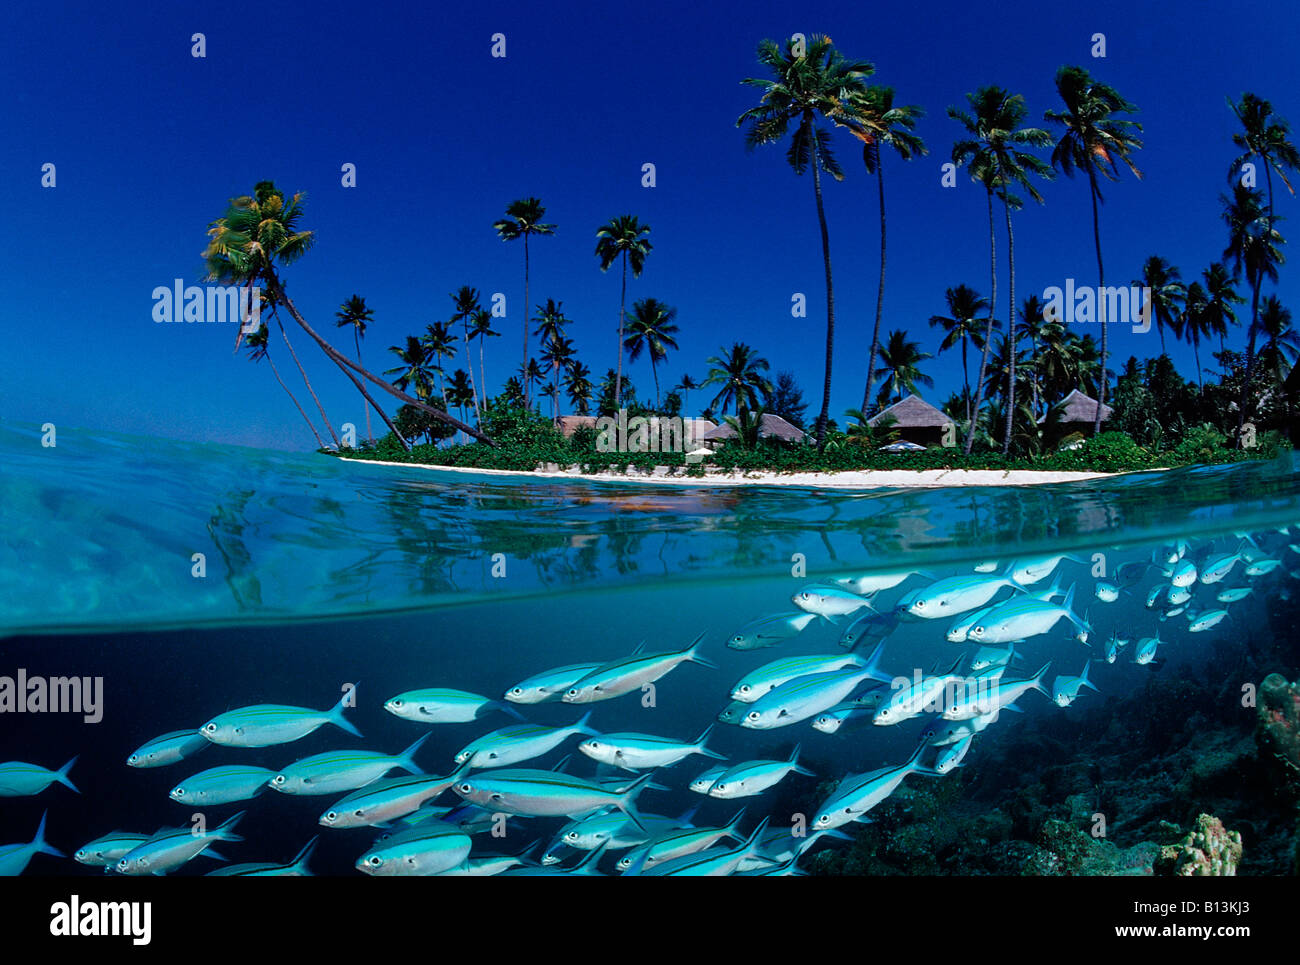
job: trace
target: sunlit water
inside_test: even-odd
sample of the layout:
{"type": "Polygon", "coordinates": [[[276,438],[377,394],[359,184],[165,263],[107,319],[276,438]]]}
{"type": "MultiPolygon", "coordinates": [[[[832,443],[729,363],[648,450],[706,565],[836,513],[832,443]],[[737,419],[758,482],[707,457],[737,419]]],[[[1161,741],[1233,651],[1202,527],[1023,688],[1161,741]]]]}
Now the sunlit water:
{"type": "MultiPolygon", "coordinates": [[[[603,483],[433,472],[279,453],[60,429],[55,447],[43,447],[37,427],[1,426],[0,675],[103,677],[102,720],[91,725],[72,713],[0,715],[0,758],[56,767],[80,754],[71,774],[83,796],[56,784],[34,797],[0,797],[0,844],[29,841],[46,808],[50,842],[68,853],[111,829],[146,832],[190,822],[195,811],[167,798],[180,778],[224,763],[253,763],[273,769],[327,749],[361,747],[397,752],[431,729],[387,714],[382,702],[403,690],[448,686],[496,697],[525,676],[559,665],[619,658],[644,642],[647,650],[680,650],[704,633],[702,651],[718,668],[684,664],[658,682],[651,701],[641,692],[581,707],[555,702],[517,708],[539,724],[570,724],[590,708],[594,727],[692,740],[717,718],[738,678],[781,655],[845,652],[838,643],[851,618],[819,619],[780,646],[746,652],[728,648],[727,639],[755,617],[792,610],[791,594],[836,576],[903,569],[925,571],[870,601],[882,613],[936,578],[971,572],[976,564],[1068,552],[1052,578],[1076,587],[1075,612],[1092,623],[1089,648],[1066,621],[1018,646],[1024,655],[1007,676],[1027,676],[1050,659],[1050,674],[1077,674],[1090,656],[1097,687],[1065,709],[1032,692],[1017,704],[1026,712],[978,736],[959,776],[967,781],[1023,721],[1054,714],[1066,721],[1183,666],[1212,679],[1224,651],[1238,649],[1294,680],[1299,653],[1291,635],[1300,533],[1281,531],[1300,520],[1300,479],[1292,460],[1130,475],[1082,483],[1032,487],[853,491],[603,483]],[[216,747],[168,768],[127,768],[128,753],[163,732],[192,728],[228,709],[261,702],[328,708],[346,683],[359,682],[357,707],[349,712],[364,740],[328,726],[295,743],[259,749],[216,747]],[[1248,578],[1244,561],[1221,583],[1193,586],[1192,613],[1224,607],[1214,599],[1225,587],[1253,587],[1222,623],[1202,633],[1190,633],[1188,618],[1145,607],[1148,591],[1165,579],[1151,566],[1112,604],[1095,597],[1095,582],[1184,539],[1188,558],[1201,561],[1240,547],[1242,534],[1252,535],[1247,557],[1281,561],[1271,572],[1248,578]],[[1159,669],[1135,664],[1136,640],[1160,630],[1159,669]],[[1133,641],[1112,664],[1102,658],[1112,632],[1133,641]]],[[[827,790],[823,782],[907,760],[930,717],[825,735],[803,722],[763,732],[717,723],[708,745],[731,761],[786,758],[797,741],[816,777],[791,776],[760,796],[727,802],[685,789],[712,761],[697,755],[660,772],[639,800],[642,813],[675,816],[698,804],[695,825],[722,825],[746,805],[745,833],[763,816],[787,826],[793,814],[815,815],[827,790]]],[[[339,797],[292,797],[268,790],[251,800],[204,810],[209,826],[244,808],[243,842],[217,845],[232,862],[286,861],[319,833],[314,872],[348,874],[377,832],[321,828],[316,818],[339,797]]],[[[904,620],[886,640],[883,667],[899,677],[943,669],[976,647],[944,640],[952,620],[904,620]]],[[[430,774],[451,772],[453,755],[472,738],[513,721],[498,713],[472,723],[436,725],[417,759],[430,774]]],[[[561,819],[515,818],[504,840],[476,834],[473,855],[517,852],[561,828],[561,819]]],[[[597,773],[574,739],[526,767],[552,767],[571,752],[570,773],[597,773]]],[[[36,856],[28,874],[101,874],[69,859],[36,856]]],[[[200,856],[176,874],[203,874],[219,864],[200,856]]]]}

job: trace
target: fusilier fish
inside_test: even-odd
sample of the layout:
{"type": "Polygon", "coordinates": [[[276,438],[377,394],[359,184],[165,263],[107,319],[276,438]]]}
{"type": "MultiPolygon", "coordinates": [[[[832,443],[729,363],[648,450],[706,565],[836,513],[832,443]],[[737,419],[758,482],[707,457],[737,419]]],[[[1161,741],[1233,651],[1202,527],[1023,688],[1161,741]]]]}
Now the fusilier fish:
{"type": "Polygon", "coordinates": [[[711,767],[704,771],[690,783],[689,789],[697,793],[706,794],[719,777],[728,770],[730,765],[723,764],[711,767]]]}
{"type": "Polygon", "coordinates": [[[717,670],[717,664],[698,655],[698,649],[703,639],[702,633],[689,648],[677,652],[642,654],[638,653],[605,665],[582,678],[565,693],[562,699],[567,703],[586,703],[610,699],[642,688],[645,684],[657,681],[683,662],[691,662],[717,670]]]}
{"type": "Polygon", "coordinates": [[[520,713],[507,705],[484,696],[464,691],[444,688],[432,688],[404,692],[386,701],[383,708],[398,717],[419,723],[457,723],[474,721],[495,712],[505,713],[520,720],[524,719],[520,713]]]}
{"type": "Polygon", "coordinates": [[[933,768],[938,774],[943,775],[948,773],[961,765],[973,742],[973,735],[968,735],[950,745],[938,754],[933,768]]]}
{"type": "Polygon", "coordinates": [[[911,600],[907,607],[907,613],[922,619],[936,619],[956,616],[967,611],[987,606],[1001,589],[1009,587],[1022,592],[1022,587],[1011,578],[1012,567],[1002,576],[963,575],[942,579],[920,590],[911,600]]]}
{"type": "Polygon", "coordinates": [[[472,843],[470,836],[457,826],[431,820],[414,828],[391,835],[379,842],[357,860],[355,868],[373,876],[393,876],[436,875],[459,866],[470,853],[472,843]]]}
{"type": "Polygon", "coordinates": [[[816,618],[816,614],[804,612],[788,612],[775,614],[759,618],[747,624],[730,637],[727,644],[729,648],[740,650],[750,650],[775,646],[798,635],[816,618]]]}
{"type": "Polygon", "coordinates": [[[505,692],[504,699],[513,703],[531,704],[560,699],[576,682],[596,670],[604,666],[604,662],[589,662],[560,667],[537,674],[522,681],[505,692]]]}
{"type": "Polygon", "coordinates": [[[724,759],[722,755],[708,749],[705,745],[714,726],[710,724],[695,741],[689,743],[656,736],[631,733],[604,734],[582,742],[579,746],[580,751],[594,760],[629,770],[637,770],[670,766],[687,757],[696,754],[717,759],[724,759]]]}
{"type": "Polygon", "coordinates": [[[189,757],[210,746],[211,742],[205,738],[196,730],[183,730],[167,733],[148,741],[132,753],[126,761],[129,766],[140,768],[149,768],[169,765],[189,757]]]}
{"type": "Polygon", "coordinates": [[[743,808],[726,827],[700,828],[685,828],[660,834],[650,842],[633,850],[618,860],[617,870],[625,872],[638,862],[645,868],[651,868],[657,864],[705,851],[713,847],[725,837],[739,842],[744,840],[738,829],[745,812],[743,808]]]}
{"type": "Polygon", "coordinates": [[[400,768],[412,774],[423,773],[414,760],[414,754],[428,738],[426,734],[397,756],[375,751],[359,750],[331,751],[301,759],[288,766],[271,779],[269,786],[282,793],[304,795],[331,794],[354,790],[376,781],[395,768],[400,768]]]}
{"type": "Polygon", "coordinates": [[[731,696],[734,700],[750,703],[756,701],[776,687],[798,677],[854,667],[860,668],[866,665],[866,660],[855,654],[835,654],[831,655],[807,655],[782,658],[766,664],[743,677],[732,690],[731,696]]]}
{"type": "Polygon", "coordinates": [[[1053,684],[1052,699],[1061,707],[1069,706],[1078,695],[1080,688],[1085,686],[1099,693],[1098,689],[1088,678],[1088,671],[1092,661],[1086,661],[1080,675],[1076,676],[1064,675],[1057,676],[1053,684]]]}
{"type": "Polygon", "coordinates": [[[38,794],[56,782],[65,786],[75,792],[80,793],[79,789],[69,780],[68,773],[79,758],[75,756],[55,772],[39,765],[16,761],[0,763],[0,797],[30,796],[38,794]]]}
{"type": "Polygon", "coordinates": [[[796,606],[810,614],[826,617],[845,616],[871,606],[866,598],[841,587],[825,585],[811,585],[795,593],[791,599],[796,606]]]}
{"type": "Polygon", "coordinates": [[[652,779],[654,773],[645,773],[620,790],[608,789],[588,780],[557,772],[526,769],[506,769],[472,774],[451,785],[454,791],[466,800],[490,810],[528,816],[577,818],[605,808],[614,807],[629,815],[635,823],[641,822],[635,806],[636,797],[652,779]]]}
{"type": "Polygon", "coordinates": [[[200,772],[184,780],[171,790],[169,797],[180,804],[199,806],[211,806],[247,800],[264,790],[276,772],[266,768],[244,765],[225,765],[200,772]]]}
{"type": "Polygon", "coordinates": [[[65,859],[66,854],[49,844],[45,838],[45,833],[47,812],[43,813],[34,838],[31,842],[5,845],[0,845],[0,877],[18,876],[23,872],[36,854],[44,854],[65,859]]]}
{"type": "Polygon", "coordinates": [[[800,677],[776,687],[754,703],[742,722],[742,726],[751,729],[768,729],[787,726],[817,715],[842,701],[867,679],[883,679],[877,667],[881,644],[865,668],[854,667],[800,677]]]}
{"type": "Polygon", "coordinates": [[[1050,697],[1050,693],[1043,687],[1042,682],[1050,666],[1050,660],[1031,678],[1011,681],[997,680],[986,684],[981,681],[979,686],[969,689],[966,694],[953,701],[941,714],[947,720],[962,720],[999,711],[1013,703],[1031,689],[1050,697]]]}
{"type": "Polygon", "coordinates": [[[919,761],[927,744],[921,743],[906,762],[898,766],[882,768],[871,772],[846,777],[822,806],[814,818],[811,827],[816,830],[832,829],[858,820],[892,794],[908,775],[918,773],[937,775],[934,771],[923,767],[919,761]]]}
{"type": "Polygon", "coordinates": [[[1227,617],[1227,611],[1222,609],[1202,611],[1196,615],[1189,625],[1189,632],[1202,632],[1215,626],[1227,617]]]}
{"type": "Polygon", "coordinates": [[[1253,592],[1253,588],[1249,587],[1228,588],[1219,592],[1216,597],[1217,601],[1223,603],[1230,603],[1237,602],[1247,597],[1253,592]]]}
{"type": "Polygon", "coordinates": [[[213,743],[242,747],[266,747],[296,741],[329,723],[357,737],[362,736],[359,730],[343,716],[344,708],[354,706],[356,687],[351,687],[330,711],[318,711],[307,708],[285,705],[264,704],[254,705],[226,712],[205,723],[198,733],[213,743]]]}
{"type": "Polygon", "coordinates": [[[733,766],[715,781],[708,791],[709,796],[722,799],[731,799],[757,795],[778,783],[792,772],[807,776],[814,776],[812,772],[798,764],[800,745],[796,745],[790,757],[787,761],[763,760],[750,761],[733,766]]]}
{"type": "Polygon", "coordinates": [[[417,811],[427,802],[436,798],[449,788],[453,782],[468,773],[470,764],[466,763],[448,776],[407,775],[391,778],[383,778],[348,795],[323,812],[319,819],[321,825],[334,828],[380,826],[417,811]]]}
{"type": "Polygon", "coordinates": [[[471,742],[455,755],[456,764],[468,763],[472,768],[490,768],[510,766],[544,755],[560,745],[571,736],[580,735],[599,736],[599,732],[589,726],[591,713],[587,712],[576,724],[566,727],[548,727],[536,724],[511,725],[492,732],[471,742]]]}
{"type": "Polygon", "coordinates": [[[1154,637],[1143,638],[1138,641],[1135,653],[1135,663],[1142,665],[1152,664],[1155,660],[1158,648],[1161,642],[1158,631],[1154,637]]]}
{"type": "Polygon", "coordinates": [[[970,629],[969,636],[971,640],[986,644],[1010,643],[1047,633],[1062,619],[1067,619],[1077,628],[1085,631],[1089,628],[1072,610],[1075,589],[1072,585],[1063,603],[1059,604],[1045,602],[1026,596],[1011,599],[997,606],[977,624],[970,629]]]}
{"type": "Polygon", "coordinates": [[[1229,575],[1236,564],[1246,558],[1244,540],[1236,552],[1217,555],[1206,560],[1201,570],[1199,578],[1202,584],[1212,584],[1220,581],[1229,575]]]}
{"type": "Polygon", "coordinates": [[[197,827],[189,825],[162,829],[120,859],[115,867],[120,874],[135,875],[163,875],[182,866],[202,853],[220,860],[226,860],[209,849],[217,842],[236,842],[244,839],[232,831],[245,814],[242,810],[213,831],[199,831],[197,827]]]}

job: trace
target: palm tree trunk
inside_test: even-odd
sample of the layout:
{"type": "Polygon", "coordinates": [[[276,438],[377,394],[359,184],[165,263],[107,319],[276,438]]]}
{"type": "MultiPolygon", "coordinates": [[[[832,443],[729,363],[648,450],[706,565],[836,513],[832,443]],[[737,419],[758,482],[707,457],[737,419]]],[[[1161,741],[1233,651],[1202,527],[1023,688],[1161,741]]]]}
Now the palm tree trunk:
{"type": "Polygon", "coordinates": [[[966,335],[962,335],[962,348],[964,391],[964,401],[966,416],[966,420],[969,426],[971,418],[971,401],[968,366],[968,340],[966,335]]]}
{"type": "Polygon", "coordinates": [[[621,392],[623,349],[625,314],[626,275],[627,267],[627,252],[623,251],[622,288],[620,302],[620,318],[618,334],[618,344],[617,367],[615,390],[615,414],[619,411],[621,404],[621,392]]]}
{"type": "Polygon", "coordinates": [[[1009,261],[1009,322],[1007,335],[1009,358],[1008,390],[1006,407],[1005,434],[1002,451],[1003,456],[1008,455],[1011,440],[1015,399],[1016,357],[1015,318],[1015,286],[1014,241],[1008,199],[1004,196],[1004,210],[1008,239],[1009,261]]]}
{"type": "Polygon", "coordinates": [[[1105,403],[1107,386],[1108,325],[1109,321],[1104,318],[1104,272],[1099,231],[1099,220],[1095,169],[1090,162],[1089,171],[1094,229],[1094,237],[1099,274],[1099,282],[1097,306],[1098,316],[1101,320],[1100,358],[1100,371],[1098,379],[1098,402],[1094,419],[1094,437],[1100,433],[1102,407],[1105,403]]]}
{"type": "Polygon", "coordinates": [[[381,378],[352,362],[339,352],[311,328],[284,291],[279,279],[272,275],[270,281],[273,292],[281,299],[296,322],[340,368],[351,369],[366,379],[379,386],[391,395],[428,413],[436,418],[468,433],[486,444],[495,447],[495,443],[480,431],[471,428],[463,422],[403,392],[381,378]]]}
{"type": "Polygon", "coordinates": [[[882,160],[877,139],[875,147],[879,192],[881,256],[876,313],[870,350],[866,383],[861,411],[866,415],[870,415],[870,394],[879,342],[879,334],[883,310],[883,296],[885,284],[886,256],[886,218],[882,160]]]}
{"type": "Polygon", "coordinates": [[[483,392],[484,394],[484,404],[487,405],[486,390],[486,382],[484,364],[483,360],[484,354],[484,342],[486,339],[486,334],[480,336],[480,384],[484,386],[483,392]]]}
{"type": "Polygon", "coordinates": [[[658,412],[660,405],[660,387],[657,378],[657,368],[655,360],[655,356],[651,353],[652,374],[655,386],[656,396],[656,412],[658,412]]]}
{"type": "Polygon", "coordinates": [[[833,344],[835,323],[832,272],[828,233],[820,180],[820,160],[816,128],[809,122],[808,131],[812,146],[812,155],[815,195],[823,252],[827,290],[827,331],[823,402],[817,424],[816,441],[818,450],[823,451],[829,414],[829,405],[832,380],[833,344]]]}
{"type": "Polygon", "coordinates": [[[1245,421],[1245,410],[1254,368],[1258,318],[1258,307],[1262,278],[1257,278],[1252,284],[1252,305],[1251,324],[1249,329],[1245,373],[1238,405],[1239,410],[1237,424],[1237,448],[1243,448],[1242,433],[1245,421]]]}
{"type": "Polygon", "coordinates": [[[984,395],[983,391],[995,317],[997,280],[996,269],[996,251],[992,199],[993,194],[991,189],[987,189],[990,231],[991,287],[989,309],[989,316],[976,387],[976,392],[972,415],[964,448],[964,454],[970,455],[984,395]]]}
{"type": "Polygon", "coordinates": [[[276,380],[289,397],[299,412],[307,423],[318,444],[318,449],[324,449],[325,446],[319,434],[305,412],[292,393],[287,387],[278,373],[278,370],[268,352],[266,357],[270,365],[276,380]]]}
{"type": "Polygon", "coordinates": [[[469,351],[469,336],[467,324],[463,318],[463,327],[464,341],[468,373],[470,378],[473,400],[474,410],[476,414],[476,420],[481,424],[482,420],[477,388],[475,382],[471,357],[469,351]]]}
{"type": "Polygon", "coordinates": [[[342,369],[343,373],[349,378],[368,404],[366,411],[368,420],[370,407],[374,409],[405,449],[410,450],[410,442],[406,440],[394,424],[383,410],[368,393],[361,382],[348,369],[342,369]]]}
{"type": "MultiPolygon", "coordinates": [[[[359,342],[359,331],[354,324],[354,343],[356,347],[358,359],[358,365],[362,365],[361,352],[359,342]]],[[[366,414],[367,440],[373,444],[373,434],[371,429],[370,410],[367,406],[366,414]]]]}
{"type": "MultiPolygon", "coordinates": [[[[529,245],[529,233],[524,230],[525,264],[525,297],[523,325],[524,326],[523,363],[525,374],[529,358],[528,349],[530,321],[529,317],[530,309],[530,268],[529,245]]],[[[525,408],[527,408],[529,400],[529,393],[526,386],[525,391],[525,408]]],[[[525,383],[527,387],[528,381],[525,375],[525,383]]]]}
{"type": "Polygon", "coordinates": [[[339,438],[333,429],[317,396],[295,352],[284,328],[277,318],[277,323],[291,355],[310,394],[317,405],[323,420],[337,448],[342,448],[339,438]]]}
{"type": "Polygon", "coordinates": [[[1194,332],[1192,338],[1196,363],[1198,379],[1198,385],[1203,393],[1203,376],[1201,366],[1199,359],[1199,335],[1194,332]]]}

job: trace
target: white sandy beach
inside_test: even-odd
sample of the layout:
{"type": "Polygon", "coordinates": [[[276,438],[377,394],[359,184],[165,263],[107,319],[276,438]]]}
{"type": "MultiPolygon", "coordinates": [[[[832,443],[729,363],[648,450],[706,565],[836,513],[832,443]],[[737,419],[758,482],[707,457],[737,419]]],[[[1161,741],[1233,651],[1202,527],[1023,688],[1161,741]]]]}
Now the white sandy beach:
{"type": "Polygon", "coordinates": [[[607,482],[632,482],[686,487],[759,485],[810,488],[855,489],[901,488],[935,488],[977,486],[1022,486],[1074,482],[1120,475],[1113,473],[976,470],[871,470],[828,473],[780,473],[768,471],[730,472],[711,467],[706,468],[704,478],[672,474],[668,467],[658,467],[652,472],[598,473],[594,474],[562,469],[529,472],[463,467],[439,466],[339,457],[345,461],[453,473],[504,476],[529,479],[568,479],[607,482]]]}

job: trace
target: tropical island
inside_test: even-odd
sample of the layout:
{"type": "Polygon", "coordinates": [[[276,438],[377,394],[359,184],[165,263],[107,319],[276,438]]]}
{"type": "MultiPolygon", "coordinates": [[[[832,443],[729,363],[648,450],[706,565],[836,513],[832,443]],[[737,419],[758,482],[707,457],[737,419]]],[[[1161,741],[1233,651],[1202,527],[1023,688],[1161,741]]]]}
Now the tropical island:
{"type": "MultiPolygon", "coordinates": [[[[580,358],[560,299],[534,301],[529,249],[555,232],[541,200],[527,196],[511,202],[491,228],[523,256],[522,286],[528,319],[503,333],[492,301],[468,284],[451,292],[448,315],[387,349],[392,365],[379,374],[363,367],[362,342],[374,314],[360,294],[345,299],[331,321],[353,334],[352,358],[319,335],[288,296],[283,271],[312,248],[314,233],[303,227],[304,201],[263,180],[210,224],[206,280],[260,291],[264,322],[237,342],[255,362],[265,361],[326,454],[381,462],[476,470],[677,476],[889,472],[929,473],[931,482],[952,471],[1097,474],[1276,457],[1295,438],[1300,345],[1290,311],[1272,291],[1285,260],[1274,202],[1300,164],[1288,125],[1265,99],[1249,91],[1226,103],[1240,124],[1225,149],[1218,241],[1203,263],[1186,272],[1154,251],[1142,263],[1110,269],[1125,280],[1107,287],[1102,225],[1103,185],[1127,172],[1140,179],[1138,107],[1081,66],[1061,66],[1054,77],[1060,104],[1041,112],[1043,127],[1033,126],[1025,97],[997,86],[980,86],[952,107],[951,169],[964,171],[988,199],[988,280],[935,278],[934,314],[882,333],[886,301],[886,169],[930,153],[915,129],[923,108],[899,102],[892,87],[873,84],[874,65],[844,56],[827,37],[798,35],[757,48],[763,76],[741,80],[760,96],[735,122],[758,163],[774,163],[766,148],[783,147],[791,172],[810,181],[825,270],[825,371],[819,412],[812,416],[796,379],[744,341],[724,341],[699,374],[660,379],[677,347],[679,309],[651,296],[627,302],[628,274],[637,279],[653,255],[650,226],[632,214],[617,215],[594,230],[594,268],[622,279],[617,309],[609,312],[617,362],[598,378],[580,358]],[[862,153],[860,175],[876,181],[879,210],[879,271],[874,319],[853,320],[873,327],[860,406],[832,418],[830,406],[837,309],[822,181],[849,177],[837,156],[846,146],[862,153]],[[1088,190],[1093,223],[1066,228],[1090,232],[1096,252],[1095,275],[1066,290],[1042,288],[1017,302],[1014,215],[1029,201],[1046,204],[1042,189],[1062,175],[1058,190],[1088,190]],[[354,385],[366,403],[366,432],[340,435],[322,405],[288,335],[295,324],[354,385]],[[1107,328],[1115,323],[1157,329],[1160,354],[1112,365],[1107,328]],[[959,362],[963,387],[940,404],[923,399],[927,362],[944,355],[959,362]],[[323,436],[271,355],[282,342],[325,429],[323,436]],[[1189,378],[1166,352],[1168,340],[1190,344],[1197,366],[1189,378]],[[645,357],[651,364],[653,387],[640,393],[623,368],[645,357]],[[496,394],[488,393],[490,370],[509,365],[513,371],[496,394]],[[522,342],[522,354],[491,341],[503,334],[522,342]],[[388,431],[376,436],[371,411],[388,431]],[[375,396],[398,403],[390,414],[375,396]],[[1202,366],[1202,347],[1216,366],[1202,366]]],[[[785,242],[816,244],[810,217],[807,237],[785,242]]]]}

